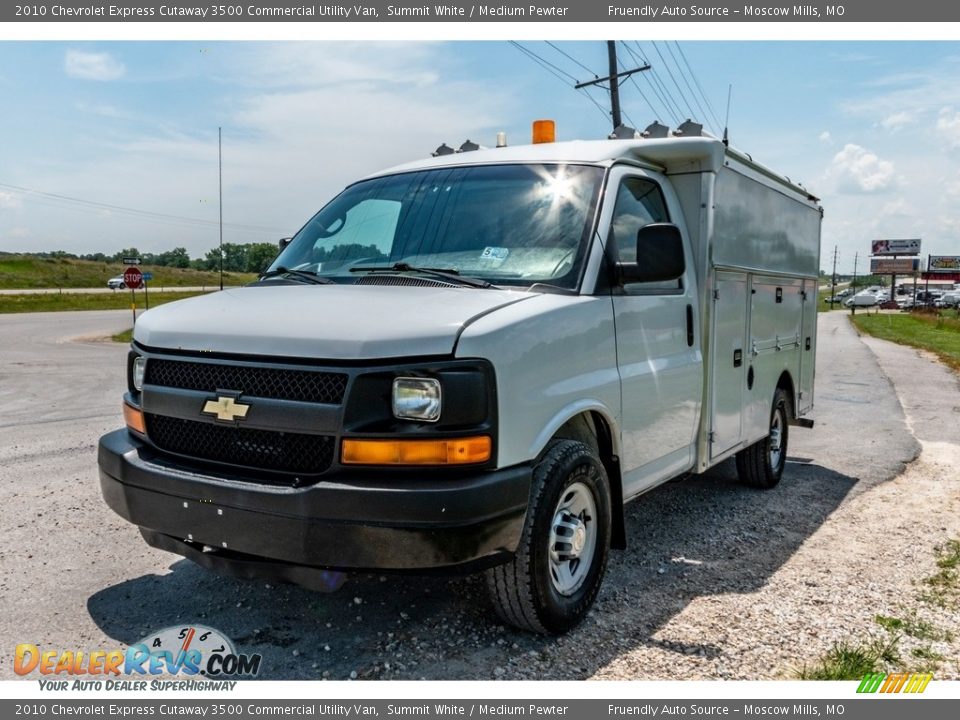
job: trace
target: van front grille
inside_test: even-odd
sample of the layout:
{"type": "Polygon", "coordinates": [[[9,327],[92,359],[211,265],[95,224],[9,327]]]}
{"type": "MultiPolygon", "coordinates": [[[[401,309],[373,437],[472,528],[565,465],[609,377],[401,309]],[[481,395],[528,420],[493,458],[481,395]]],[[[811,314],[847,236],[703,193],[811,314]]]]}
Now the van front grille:
{"type": "Polygon", "coordinates": [[[249,397],[258,397],[328,404],[342,404],[348,378],[347,374],[341,373],[256,366],[236,365],[148,358],[144,384],[215,393],[219,390],[233,391],[249,397]]]}
{"type": "Polygon", "coordinates": [[[318,474],[327,470],[332,463],[335,445],[335,437],[255,429],[186,420],[145,413],[147,435],[159,449],[188,457],[263,470],[307,474],[318,474]]]}

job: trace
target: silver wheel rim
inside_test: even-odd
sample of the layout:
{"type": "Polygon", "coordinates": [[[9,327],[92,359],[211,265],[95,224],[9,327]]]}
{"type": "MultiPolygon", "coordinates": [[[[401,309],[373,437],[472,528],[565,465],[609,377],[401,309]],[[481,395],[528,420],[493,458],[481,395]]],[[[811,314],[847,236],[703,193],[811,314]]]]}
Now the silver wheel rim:
{"type": "Polygon", "coordinates": [[[549,539],[549,568],[554,589],[560,594],[566,596],[574,594],[583,584],[592,566],[597,537],[597,516],[595,500],[591,491],[584,483],[576,482],[566,488],[555,509],[549,539]]]}
{"type": "Polygon", "coordinates": [[[769,440],[769,459],[771,468],[775,469],[779,467],[781,461],[782,451],[783,420],[780,408],[777,408],[772,417],[769,440]]]}

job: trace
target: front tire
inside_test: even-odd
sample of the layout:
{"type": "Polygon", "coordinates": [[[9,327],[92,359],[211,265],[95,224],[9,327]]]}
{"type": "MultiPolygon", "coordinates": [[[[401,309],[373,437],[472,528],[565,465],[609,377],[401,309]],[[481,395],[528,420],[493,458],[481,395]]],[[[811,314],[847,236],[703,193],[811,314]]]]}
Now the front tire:
{"type": "Polygon", "coordinates": [[[603,465],[592,449],[581,441],[557,440],[550,445],[535,467],[526,521],[518,550],[511,562],[486,571],[488,589],[495,608],[504,621],[519,628],[543,634],[562,634],[580,623],[594,602],[603,578],[609,553],[611,530],[611,501],[608,479],[603,465]]]}
{"type": "Polygon", "coordinates": [[[778,388],[775,393],[772,406],[768,436],[736,454],[736,465],[739,478],[743,483],[761,489],[769,489],[775,487],[781,480],[787,456],[790,410],[790,398],[782,388],[778,388]]]}

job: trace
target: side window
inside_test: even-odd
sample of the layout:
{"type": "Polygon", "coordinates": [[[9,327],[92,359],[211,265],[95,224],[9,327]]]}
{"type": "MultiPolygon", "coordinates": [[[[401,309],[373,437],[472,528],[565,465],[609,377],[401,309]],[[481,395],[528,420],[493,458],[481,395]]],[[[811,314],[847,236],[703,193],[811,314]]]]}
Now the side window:
{"type": "MultiPolygon", "coordinates": [[[[670,221],[661,189],[656,183],[648,179],[639,177],[626,177],[621,182],[617,193],[608,241],[610,245],[616,247],[620,262],[636,262],[636,241],[638,231],[647,224],[670,221]]],[[[663,283],[645,283],[635,287],[640,290],[675,290],[681,288],[680,279],[663,283]]]]}

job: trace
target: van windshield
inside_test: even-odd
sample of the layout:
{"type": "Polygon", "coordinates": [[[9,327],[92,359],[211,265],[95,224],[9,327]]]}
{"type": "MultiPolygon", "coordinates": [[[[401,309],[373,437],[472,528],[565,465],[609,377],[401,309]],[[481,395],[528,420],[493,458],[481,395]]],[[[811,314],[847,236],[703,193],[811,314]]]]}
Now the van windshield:
{"type": "Polygon", "coordinates": [[[578,285],[604,170],[596,166],[560,165],[494,165],[437,169],[375,178],[352,185],[321,210],[301,229],[271,266],[268,272],[286,269],[313,273],[337,282],[356,282],[368,274],[395,266],[439,269],[501,285],[528,286],[539,282],[572,289],[578,285]]]}

